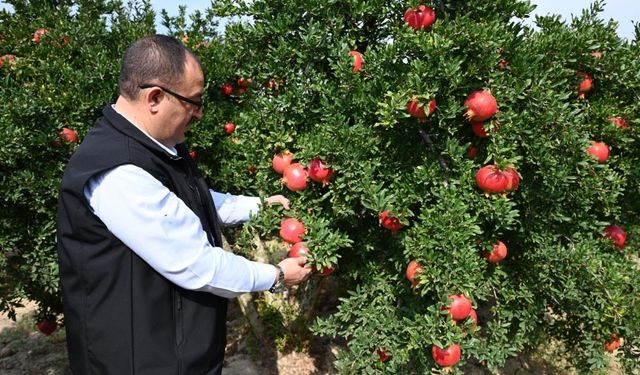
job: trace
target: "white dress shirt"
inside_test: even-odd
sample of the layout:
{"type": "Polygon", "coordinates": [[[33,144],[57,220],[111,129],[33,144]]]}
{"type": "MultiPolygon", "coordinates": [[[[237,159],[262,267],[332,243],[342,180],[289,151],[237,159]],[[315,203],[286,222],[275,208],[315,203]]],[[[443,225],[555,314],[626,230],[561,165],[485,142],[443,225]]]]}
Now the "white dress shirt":
{"type": "MultiPolygon", "coordinates": [[[[273,265],[252,261],[211,245],[197,215],[180,199],[149,173],[135,165],[127,164],[112,169],[92,178],[85,187],[84,194],[93,211],[113,234],[158,272],[173,283],[185,289],[205,291],[224,297],[229,298],[248,292],[268,290],[274,283],[277,271],[273,265]]],[[[258,213],[260,200],[256,197],[237,196],[210,191],[221,221],[225,225],[234,225],[247,221],[251,213],[258,213]]],[[[176,154],[176,150],[160,145],[167,151],[176,154]]]]}

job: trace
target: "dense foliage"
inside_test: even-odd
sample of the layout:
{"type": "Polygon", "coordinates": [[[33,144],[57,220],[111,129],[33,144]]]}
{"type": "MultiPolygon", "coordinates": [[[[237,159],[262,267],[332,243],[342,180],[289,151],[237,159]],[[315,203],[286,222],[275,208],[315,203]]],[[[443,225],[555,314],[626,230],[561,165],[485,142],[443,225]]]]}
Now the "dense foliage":
{"type": "MultiPolygon", "coordinates": [[[[331,270],[341,304],[315,321],[312,332],[346,340],[336,365],[340,373],[424,373],[445,363],[432,354],[434,347],[461,346],[461,362],[477,362],[494,370],[520,351],[557,341],[563,343],[573,365],[583,371],[606,367],[605,345],[615,334],[623,343],[615,352],[629,374],[640,369],[640,279],[637,236],[640,232],[640,138],[640,45],[618,38],[615,23],[598,19],[603,3],[597,2],[567,25],[554,16],[537,18],[538,32],[521,23],[533,10],[528,1],[504,0],[487,2],[437,1],[424,3],[435,11],[435,23],[416,27],[420,3],[374,0],[284,2],[268,0],[237,2],[216,0],[207,12],[165,18],[166,27],[197,53],[207,70],[207,105],[204,119],[193,128],[188,141],[197,161],[216,190],[255,195],[285,194],[293,201],[290,212],[270,208],[231,238],[250,256],[255,233],[265,240],[279,239],[280,220],[291,216],[304,224],[311,263],[319,270],[331,270]],[[290,190],[272,167],[273,156],[286,150],[310,173],[318,173],[319,157],[334,173],[322,183],[311,180],[290,190]],[[469,121],[467,97],[474,91],[488,92],[497,102],[498,112],[484,120],[469,121]],[[451,295],[465,295],[477,313],[477,326],[467,313],[456,321],[448,312],[451,295]],[[593,141],[606,143],[610,155],[599,160],[587,152],[593,141]],[[627,235],[621,247],[605,235],[615,224],[627,235]],[[216,34],[216,16],[232,16],[223,35],[216,34]],[[507,247],[506,257],[488,255],[499,240],[507,247]],[[404,272],[413,259],[420,265],[410,282],[404,272]],[[476,173],[488,164],[495,165],[491,173],[476,173]]],[[[0,114],[1,152],[0,307],[7,311],[23,296],[40,301],[43,312],[59,312],[55,259],[55,200],[61,172],[75,145],[57,138],[63,126],[77,131],[80,141],[103,105],[115,98],[117,65],[124,47],[139,36],[153,32],[153,15],[147,3],[126,7],[119,2],[62,2],[10,1],[18,11],[0,14],[0,55],[15,54],[0,67],[2,110],[0,114]],[[49,29],[37,44],[31,39],[38,28],[49,29]]]]}

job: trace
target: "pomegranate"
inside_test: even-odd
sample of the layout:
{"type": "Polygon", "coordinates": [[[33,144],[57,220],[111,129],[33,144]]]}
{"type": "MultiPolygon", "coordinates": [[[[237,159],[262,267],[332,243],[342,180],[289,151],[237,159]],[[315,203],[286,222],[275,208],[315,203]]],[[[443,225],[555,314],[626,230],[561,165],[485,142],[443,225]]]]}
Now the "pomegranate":
{"type": "Polygon", "coordinates": [[[395,233],[401,230],[405,226],[395,217],[390,215],[389,209],[379,213],[379,220],[382,226],[388,229],[392,232],[395,233]]]}
{"type": "Polygon", "coordinates": [[[352,72],[355,73],[359,71],[362,67],[364,60],[364,59],[361,53],[353,50],[349,52],[349,56],[352,56],[354,61],[353,64],[352,72]]]}
{"type": "Polygon", "coordinates": [[[294,244],[302,242],[301,236],[305,235],[306,230],[303,223],[293,218],[287,218],[281,221],[279,234],[282,239],[287,242],[294,244]]]}
{"type": "Polygon", "coordinates": [[[609,156],[609,148],[607,144],[603,142],[592,141],[592,145],[588,148],[586,152],[591,155],[595,157],[600,164],[605,163],[609,156]]]}
{"type": "Polygon", "coordinates": [[[579,84],[578,91],[578,99],[585,99],[587,93],[591,91],[593,87],[593,78],[586,73],[582,72],[577,72],[578,75],[582,77],[582,78],[579,84]]]}
{"type": "Polygon", "coordinates": [[[509,184],[509,179],[505,173],[497,169],[496,165],[487,165],[478,170],[475,177],[478,187],[486,193],[490,194],[497,193],[501,193],[505,192],[509,184]]]}
{"type": "Polygon", "coordinates": [[[615,334],[611,334],[610,340],[605,342],[604,345],[605,350],[609,352],[612,352],[619,348],[621,344],[620,339],[617,334],[613,333],[615,334]]]}
{"type": "Polygon", "coordinates": [[[516,169],[509,167],[503,172],[506,176],[508,181],[506,188],[506,192],[514,191],[518,188],[520,181],[520,176],[516,169]]]}
{"type": "Polygon", "coordinates": [[[44,28],[39,28],[34,32],[32,40],[35,44],[39,44],[41,40],[42,37],[49,32],[48,29],[44,28]]]}
{"type": "Polygon", "coordinates": [[[405,11],[404,16],[405,23],[410,27],[415,30],[417,30],[421,28],[421,20],[418,19],[418,15],[415,9],[411,8],[410,8],[405,11]]]}
{"type": "Polygon", "coordinates": [[[506,68],[509,63],[507,59],[502,58],[498,63],[498,68],[501,70],[505,70],[506,68]]]}
{"type": "Polygon", "coordinates": [[[417,17],[420,21],[420,29],[426,29],[430,28],[432,24],[436,22],[436,15],[434,10],[430,7],[423,5],[419,5],[416,12],[417,17]]]}
{"type": "Polygon", "coordinates": [[[230,135],[231,134],[234,132],[236,127],[234,123],[232,122],[228,122],[226,123],[225,123],[223,128],[224,128],[225,133],[230,135]]]}
{"type": "Polygon", "coordinates": [[[476,327],[478,324],[478,319],[476,310],[472,308],[469,314],[468,318],[472,319],[473,323],[473,327],[476,327]]]}
{"type": "Polygon", "coordinates": [[[465,100],[464,104],[467,109],[465,116],[469,121],[481,122],[490,118],[496,114],[497,110],[497,101],[489,91],[479,90],[480,91],[475,91],[468,95],[467,99],[465,100]]]}
{"type": "Polygon", "coordinates": [[[247,89],[248,88],[252,81],[251,79],[241,78],[243,77],[239,78],[236,80],[238,87],[241,88],[247,89]]]}
{"type": "Polygon", "coordinates": [[[409,101],[406,106],[407,110],[411,116],[421,119],[422,119],[426,118],[426,114],[423,105],[421,105],[417,99],[412,99],[414,100],[409,101]]]}
{"type": "Polygon", "coordinates": [[[335,268],[333,267],[326,267],[328,266],[323,267],[322,271],[319,271],[314,265],[313,270],[313,271],[318,273],[319,276],[327,276],[331,274],[335,271],[335,268]]]}
{"type": "Polygon", "coordinates": [[[628,128],[628,124],[626,120],[622,117],[618,116],[613,116],[609,118],[608,121],[612,122],[616,127],[624,129],[628,128]]]}
{"type": "Polygon", "coordinates": [[[497,263],[504,259],[506,257],[507,253],[507,248],[505,244],[501,241],[499,241],[493,245],[493,248],[491,252],[486,252],[485,254],[485,258],[491,263],[497,263]]]}
{"type": "Polygon", "coordinates": [[[272,167],[277,173],[282,174],[286,168],[292,163],[293,159],[293,154],[287,150],[279,153],[275,155],[272,160],[272,167]]]}
{"type": "Polygon", "coordinates": [[[447,309],[449,314],[457,321],[467,318],[472,308],[471,301],[463,295],[450,295],[448,298],[452,301],[447,309]]]}
{"type": "Polygon", "coordinates": [[[320,182],[324,186],[330,183],[330,181],[333,175],[333,170],[331,167],[327,167],[327,163],[323,161],[319,158],[315,158],[310,161],[309,168],[309,175],[310,179],[316,182],[320,182]]]}
{"type": "Polygon", "coordinates": [[[473,133],[477,136],[481,138],[486,138],[489,136],[484,127],[484,123],[480,122],[472,121],[471,124],[471,128],[473,133]]]}
{"type": "Polygon", "coordinates": [[[11,65],[15,60],[15,56],[12,54],[8,54],[0,56],[0,69],[6,63],[7,65],[11,65]]]}
{"type": "Polygon", "coordinates": [[[194,150],[190,150],[192,151],[188,151],[190,152],[188,153],[190,157],[194,160],[196,159],[198,155],[196,151],[194,150]]]}
{"type": "Polygon", "coordinates": [[[621,250],[623,249],[626,241],[627,235],[626,231],[622,227],[615,225],[609,225],[605,227],[603,232],[605,236],[612,240],[615,245],[621,250]]]}
{"type": "Polygon", "coordinates": [[[77,143],[78,141],[78,137],[76,132],[70,128],[64,127],[59,133],[58,135],[61,140],[72,143],[77,143]]]}
{"type": "Polygon", "coordinates": [[[289,189],[293,191],[299,191],[307,188],[307,179],[308,175],[307,171],[302,164],[298,163],[293,163],[286,167],[283,173],[282,181],[287,187],[289,189]]]}
{"type": "Polygon", "coordinates": [[[435,345],[432,346],[432,356],[435,362],[439,365],[445,367],[453,366],[460,360],[461,354],[461,347],[457,344],[453,344],[445,349],[443,349],[435,345]]]}
{"type": "Polygon", "coordinates": [[[390,358],[390,356],[386,348],[378,348],[377,351],[379,357],[379,361],[383,363],[387,362],[390,358]]]}
{"type": "Polygon", "coordinates": [[[49,316],[36,323],[36,325],[39,331],[47,336],[53,333],[57,328],[57,323],[55,319],[55,318],[49,316]]]}
{"type": "Polygon", "coordinates": [[[296,242],[290,249],[288,253],[289,258],[290,257],[295,257],[306,256],[310,254],[310,252],[308,248],[304,242],[296,242]]]}
{"type": "Polygon", "coordinates": [[[226,83],[222,85],[220,89],[222,94],[225,96],[231,96],[233,93],[233,87],[231,84],[227,83],[226,83]]]}
{"type": "Polygon", "coordinates": [[[477,147],[472,145],[467,149],[467,153],[466,154],[467,158],[472,159],[476,157],[478,152],[478,148],[477,147]]]}
{"type": "Polygon", "coordinates": [[[414,288],[418,285],[418,280],[414,277],[417,275],[421,272],[422,267],[420,263],[416,260],[415,259],[411,261],[408,263],[405,273],[406,278],[409,280],[414,288]]]}

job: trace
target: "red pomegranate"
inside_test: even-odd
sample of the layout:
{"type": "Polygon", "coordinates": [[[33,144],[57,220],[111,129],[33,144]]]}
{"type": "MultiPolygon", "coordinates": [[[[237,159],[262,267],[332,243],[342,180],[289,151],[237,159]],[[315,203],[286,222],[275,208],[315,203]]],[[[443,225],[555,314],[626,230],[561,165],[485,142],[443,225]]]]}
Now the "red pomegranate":
{"type": "Polygon", "coordinates": [[[618,128],[625,129],[629,126],[627,122],[623,117],[617,116],[613,116],[608,119],[608,120],[618,127],[618,128]]]}
{"type": "Polygon", "coordinates": [[[509,167],[509,168],[502,172],[506,175],[508,182],[506,188],[506,192],[514,191],[518,188],[520,181],[520,176],[516,169],[509,167]]]}
{"type": "Polygon", "coordinates": [[[593,87],[593,78],[586,73],[582,72],[577,72],[578,75],[582,77],[582,78],[579,84],[578,91],[578,99],[585,99],[587,93],[591,91],[593,87]]]}
{"type": "Polygon", "coordinates": [[[226,83],[222,85],[220,89],[222,94],[225,96],[231,96],[233,93],[233,87],[231,84],[227,83],[226,83]]]}
{"type": "Polygon", "coordinates": [[[507,253],[507,248],[505,244],[501,241],[499,241],[493,245],[493,247],[492,251],[485,254],[485,258],[491,263],[497,263],[504,259],[506,257],[507,253]]]}
{"type": "Polygon", "coordinates": [[[443,349],[435,345],[432,346],[432,356],[435,362],[439,365],[445,367],[453,366],[460,360],[461,354],[461,347],[457,344],[453,344],[445,349],[443,349]]]}
{"type": "Polygon", "coordinates": [[[352,72],[355,73],[359,71],[362,67],[364,60],[363,55],[359,52],[353,50],[349,52],[349,56],[353,56],[353,63],[352,72]]]}
{"type": "Polygon", "coordinates": [[[472,308],[469,314],[468,318],[471,318],[473,322],[473,327],[477,326],[478,324],[478,318],[476,310],[472,308]]]}
{"type": "Polygon", "coordinates": [[[288,253],[288,257],[295,257],[306,256],[310,254],[310,252],[308,248],[304,242],[296,242],[290,249],[288,253]]]}
{"type": "Polygon", "coordinates": [[[405,273],[406,278],[411,282],[412,287],[416,287],[418,283],[418,280],[414,277],[417,275],[421,272],[422,268],[421,264],[416,260],[415,259],[411,261],[408,263],[405,273]]]}
{"type": "Polygon", "coordinates": [[[617,247],[621,250],[623,249],[626,241],[627,235],[626,231],[622,227],[615,225],[609,225],[605,227],[603,232],[605,236],[611,239],[617,247]]]}
{"type": "Polygon", "coordinates": [[[419,103],[420,102],[416,99],[412,99],[412,100],[408,102],[406,106],[407,110],[412,117],[416,117],[417,118],[422,119],[426,118],[426,114],[423,105],[419,103]]]}
{"type": "Polygon", "coordinates": [[[478,148],[477,147],[472,145],[467,149],[467,153],[466,154],[467,158],[472,159],[476,157],[478,152],[478,148]]]}
{"type": "Polygon", "coordinates": [[[39,44],[41,40],[42,37],[49,32],[49,30],[45,28],[39,28],[34,32],[32,40],[35,44],[39,44]]]}
{"type": "Polygon", "coordinates": [[[62,128],[58,135],[61,140],[72,143],[77,143],[78,141],[78,137],[76,131],[66,127],[65,127],[63,128],[62,128]]]}
{"type": "Polygon", "coordinates": [[[15,60],[15,56],[12,54],[6,54],[1,56],[0,57],[0,69],[6,63],[7,65],[11,65],[15,60]]]}
{"type": "Polygon", "coordinates": [[[464,104],[467,109],[465,116],[468,120],[478,122],[485,121],[495,115],[497,111],[497,101],[489,91],[479,90],[480,91],[475,91],[468,95],[467,99],[465,100],[464,104]]]}
{"type": "Polygon", "coordinates": [[[292,163],[293,159],[293,154],[287,150],[279,153],[275,155],[272,160],[272,167],[277,173],[282,174],[286,168],[292,163]]]}
{"type": "Polygon", "coordinates": [[[312,270],[318,274],[318,275],[323,277],[332,274],[335,270],[335,268],[333,267],[326,267],[328,266],[323,267],[322,271],[319,271],[315,266],[311,269],[314,269],[312,270]]]}
{"type": "Polygon", "coordinates": [[[477,136],[481,138],[486,138],[489,136],[484,127],[484,123],[480,122],[472,121],[471,124],[471,128],[473,133],[477,136]]]}
{"type": "Polygon", "coordinates": [[[505,192],[509,184],[509,179],[505,173],[501,171],[494,165],[487,165],[478,170],[475,177],[478,187],[486,193],[491,194],[497,193],[501,193],[505,192]]]}
{"type": "Polygon", "coordinates": [[[379,220],[382,226],[394,233],[400,231],[404,226],[399,220],[399,219],[395,217],[390,215],[389,209],[379,213],[379,220]]]}
{"type": "Polygon", "coordinates": [[[390,356],[386,348],[380,348],[376,350],[379,356],[379,361],[383,363],[387,362],[390,358],[390,356]]]}
{"type": "Polygon", "coordinates": [[[333,170],[331,167],[327,167],[327,163],[316,157],[310,161],[308,174],[311,180],[322,183],[324,186],[330,183],[333,176],[333,170]]]}
{"type": "Polygon", "coordinates": [[[287,218],[281,221],[279,234],[282,239],[287,242],[294,244],[302,242],[301,236],[305,235],[306,230],[303,223],[293,218],[287,218]]]}
{"type": "Polygon", "coordinates": [[[595,157],[600,164],[605,163],[609,156],[609,148],[607,144],[603,142],[592,141],[592,145],[588,148],[586,152],[591,155],[595,157]]]}
{"type": "Polygon", "coordinates": [[[289,189],[293,191],[299,191],[307,188],[307,179],[308,175],[307,171],[302,164],[298,163],[293,163],[286,167],[283,173],[282,181],[287,187],[289,189]]]}
{"type": "Polygon", "coordinates": [[[621,343],[620,339],[617,334],[613,333],[614,334],[611,334],[610,340],[604,343],[604,347],[606,351],[611,352],[615,351],[616,349],[620,347],[621,343]]]}
{"type": "Polygon", "coordinates": [[[454,320],[458,321],[467,318],[472,308],[471,301],[463,295],[450,295],[448,298],[452,301],[448,307],[447,306],[448,313],[452,316],[454,320]]]}
{"type": "Polygon", "coordinates": [[[416,12],[417,13],[417,17],[420,21],[420,25],[421,29],[426,29],[430,28],[432,24],[436,22],[436,14],[434,10],[430,7],[423,5],[419,5],[416,12]]]}

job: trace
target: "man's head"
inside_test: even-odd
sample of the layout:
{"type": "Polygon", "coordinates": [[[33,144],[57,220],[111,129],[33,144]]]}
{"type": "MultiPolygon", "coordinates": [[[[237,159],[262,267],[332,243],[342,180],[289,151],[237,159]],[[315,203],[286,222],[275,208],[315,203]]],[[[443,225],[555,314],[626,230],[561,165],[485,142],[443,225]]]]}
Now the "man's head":
{"type": "Polygon", "coordinates": [[[193,119],[199,119],[202,115],[202,96],[204,89],[204,74],[201,64],[195,55],[174,38],[162,35],[155,35],[142,38],[133,43],[126,51],[122,61],[119,83],[121,97],[125,99],[134,113],[126,113],[135,117],[136,124],[140,126],[152,136],[165,145],[172,147],[184,141],[184,135],[193,119]]]}

